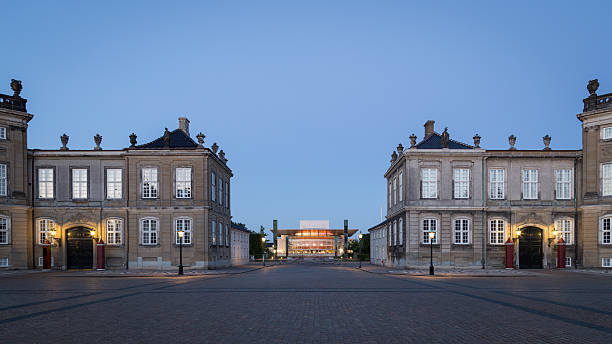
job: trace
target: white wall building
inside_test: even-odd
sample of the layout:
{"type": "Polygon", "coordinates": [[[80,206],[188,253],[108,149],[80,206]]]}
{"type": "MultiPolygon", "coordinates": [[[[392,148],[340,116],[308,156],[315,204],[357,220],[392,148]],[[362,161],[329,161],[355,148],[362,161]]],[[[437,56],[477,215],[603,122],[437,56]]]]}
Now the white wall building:
{"type": "Polygon", "coordinates": [[[386,230],[383,228],[379,228],[370,231],[370,260],[372,264],[385,265],[385,257],[387,256],[386,249],[387,251],[386,238],[386,230]]]}
{"type": "Polygon", "coordinates": [[[237,227],[232,224],[231,229],[231,265],[234,266],[247,264],[249,261],[249,239],[250,231],[237,227]]]}

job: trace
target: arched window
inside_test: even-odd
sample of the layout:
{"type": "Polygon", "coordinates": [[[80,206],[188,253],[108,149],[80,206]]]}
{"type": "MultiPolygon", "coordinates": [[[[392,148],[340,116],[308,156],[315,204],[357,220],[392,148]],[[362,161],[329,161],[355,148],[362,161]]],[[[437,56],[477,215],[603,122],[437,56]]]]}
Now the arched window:
{"type": "Polygon", "coordinates": [[[110,218],[106,220],[106,227],[107,245],[121,245],[123,242],[123,223],[122,219],[118,218],[110,218]]]}
{"type": "Polygon", "coordinates": [[[144,245],[155,245],[159,244],[159,219],[151,217],[147,217],[140,220],[141,244],[144,245]]]}
{"type": "Polygon", "coordinates": [[[175,242],[177,245],[181,243],[181,239],[178,234],[179,230],[184,232],[182,244],[187,245],[192,245],[192,219],[188,217],[180,217],[176,218],[174,222],[175,242]]]}

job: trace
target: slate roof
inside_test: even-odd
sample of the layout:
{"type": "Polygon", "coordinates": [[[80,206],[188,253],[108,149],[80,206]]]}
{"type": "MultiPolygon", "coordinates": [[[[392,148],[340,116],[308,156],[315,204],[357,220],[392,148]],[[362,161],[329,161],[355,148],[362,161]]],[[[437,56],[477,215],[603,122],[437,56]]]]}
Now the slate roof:
{"type": "MultiPolygon", "coordinates": [[[[441,144],[441,135],[435,132],[424,138],[420,143],[419,142],[416,146],[417,149],[442,149],[441,144]]],[[[474,149],[474,147],[451,139],[449,139],[448,148],[451,149],[474,149]]]]}
{"type": "MultiPolygon", "coordinates": [[[[177,149],[193,149],[197,148],[197,143],[182,130],[180,129],[176,129],[170,132],[170,138],[169,147],[177,149]]],[[[165,148],[165,145],[163,135],[162,136],[150,142],[140,145],[136,145],[136,149],[161,149],[165,148]]]]}

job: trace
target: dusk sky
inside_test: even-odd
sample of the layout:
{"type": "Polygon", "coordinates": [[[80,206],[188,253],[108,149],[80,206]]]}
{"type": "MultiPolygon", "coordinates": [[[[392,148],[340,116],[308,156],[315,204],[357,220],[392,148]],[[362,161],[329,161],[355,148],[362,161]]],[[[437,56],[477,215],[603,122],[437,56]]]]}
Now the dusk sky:
{"type": "Polygon", "coordinates": [[[516,134],[518,149],[543,149],[542,136],[552,135],[552,149],[580,149],[580,123],[575,117],[581,110],[588,80],[599,78],[600,94],[612,92],[611,2],[544,1],[540,2],[462,1],[445,2],[373,1],[265,1],[171,2],[135,1],[71,2],[63,1],[31,2],[10,1],[2,4],[0,93],[10,94],[10,78],[23,80],[22,96],[28,99],[28,112],[35,115],[29,126],[28,148],[58,149],[62,133],[70,135],[70,149],[92,149],[94,134],[101,133],[104,149],[121,149],[129,146],[129,134],[134,131],[142,144],[178,127],[177,116],[188,116],[193,136],[202,130],[208,147],[216,141],[225,152],[235,176],[232,180],[232,218],[256,231],[262,224],[268,229],[276,218],[282,228],[297,228],[301,219],[329,219],[333,227],[341,227],[344,219],[349,219],[350,226],[364,231],[380,221],[380,208],[385,206],[385,178],[391,154],[399,142],[408,147],[411,132],[423,139],[423,122],[433,119],[439,132],[448,126],[450,138],[472,144],[472,135],[480,133],[484,149],[508,149],[508,135],[516,134]]]}

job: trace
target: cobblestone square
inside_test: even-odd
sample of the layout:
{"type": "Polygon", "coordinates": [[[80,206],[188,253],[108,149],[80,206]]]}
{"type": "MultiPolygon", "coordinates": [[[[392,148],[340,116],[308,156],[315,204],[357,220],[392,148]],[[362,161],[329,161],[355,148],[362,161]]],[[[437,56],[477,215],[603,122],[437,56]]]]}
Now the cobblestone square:
{"type": "Polygon", "coordinates": [[[563,271],[540,271],[502,276],[451,275],[431,276],[363,271],[354,266],[303,263],[272,266],[258,269],[244,269],[237,273],[175,277],[127,275],[97,275],[75,272],[6,274],[0,277],[0,343],[105,343],[110,342],[133,343],[438,343],[491,343],[512,342],[549,343],[610,343],[612,339],[612,275],[563,271]]]}

